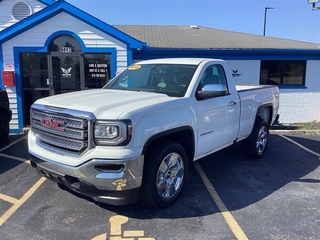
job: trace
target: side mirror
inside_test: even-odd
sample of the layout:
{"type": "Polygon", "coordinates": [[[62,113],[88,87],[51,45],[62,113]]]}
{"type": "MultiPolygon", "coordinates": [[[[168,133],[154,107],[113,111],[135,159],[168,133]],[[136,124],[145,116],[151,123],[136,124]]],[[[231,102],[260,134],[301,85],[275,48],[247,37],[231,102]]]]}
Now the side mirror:
{"type": "Polygon", "coordinates": [[[203,90],[198,91],[198,94],[200,98],[210,98],[214,97],[223,96],[227,95],[227,88],[222,84],[208,84],[210,85],[206,85],[201,89],[203,90]]]}

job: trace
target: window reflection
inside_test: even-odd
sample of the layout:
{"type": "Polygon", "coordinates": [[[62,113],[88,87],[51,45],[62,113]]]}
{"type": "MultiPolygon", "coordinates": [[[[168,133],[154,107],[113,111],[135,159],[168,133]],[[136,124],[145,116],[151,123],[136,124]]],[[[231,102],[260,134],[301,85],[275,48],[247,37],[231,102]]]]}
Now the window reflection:
{"type": "Polygon", "coordinates": [[[80,45],[76,39],[72,37],[66,35],[62,35],[53,40],[50,46],[50,52],[60,52],[64,53],[73,52],[81,52],[82,50],[80,45]]]}
{"type": "Polygon", "coordinates": [[[305,84],[305,77],[306,61],[270,61],[264,60],[266,61],[261,61],[260,84],[275,85],[301,86],[305,84]]]}
{"type": "Polygon", "coordinates": [[[111,76],[110,75],[110,70],[111,72],[110,65],[110,58],[111,60],[110,54],[85,54],[84,58],[85,70],[85,87],[86,89],[95,88],[101,88],[107,83],[111,76]]]}

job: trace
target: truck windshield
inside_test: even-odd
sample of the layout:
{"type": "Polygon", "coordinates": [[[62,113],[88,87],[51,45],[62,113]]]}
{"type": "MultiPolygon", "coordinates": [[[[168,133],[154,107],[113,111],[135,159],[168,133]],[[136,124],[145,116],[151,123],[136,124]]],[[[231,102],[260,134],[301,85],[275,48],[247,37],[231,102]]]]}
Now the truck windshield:
{"type": "Polygon", "coordinates": [[[124,71],[116,77],[109,82],[104,88],[107,89],[116,89],[134,91],[143,91],[159,93],[165,94],[169,96],[178,97],[183,97],[186,92],[192,77],[198,65],[189,65],[167,64],[135,64],[130,66],[124,71]]]}

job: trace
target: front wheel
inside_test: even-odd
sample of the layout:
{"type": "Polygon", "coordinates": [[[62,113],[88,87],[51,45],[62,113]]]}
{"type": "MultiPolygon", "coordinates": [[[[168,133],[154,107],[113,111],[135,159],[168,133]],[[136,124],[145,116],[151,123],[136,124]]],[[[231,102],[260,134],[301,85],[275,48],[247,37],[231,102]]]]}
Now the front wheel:
{"type": "Polygon", "coordinates": [[[150,149],[146,154],[144,171],[142,184],[140,192],[140,200],[146,204],[151,206],[164,208],[173,204],[178,198],[185,184],[187,178],[189,165],[188,164],[188,157],[183,147],[177,143],[169,141],[164,141],[150,149]]]}
{"type": "Polygon", "coordinates": [[[264,120],[260,118],[257,118],[256,122],[255,122],[253,130],[249,138],[244,141],[244,145],[245,149],[247,155],[253,158],[259,158],[263,156],[266,150],[268,144],[269,134],[269,127],[268,123],[264,120]]]}

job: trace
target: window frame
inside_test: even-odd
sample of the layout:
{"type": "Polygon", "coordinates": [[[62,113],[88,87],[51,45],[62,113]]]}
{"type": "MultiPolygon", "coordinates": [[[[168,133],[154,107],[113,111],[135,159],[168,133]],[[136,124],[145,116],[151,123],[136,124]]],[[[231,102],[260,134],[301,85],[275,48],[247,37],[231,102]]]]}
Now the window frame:
{"type": "Polygon", "coordinates": [[[305,87],[306,79],[306,71],[307,61],[305,60],[261,60],[260,63],[260,75],[259,84],[262,85],[276,85],[280,87],[305,87]],[[302,75],[301,83],[299,84],[284,84],[285,74],[284,70],[285,64],[289,64],[287,63],[297,63],[302,64],[302,71],[301,75],[302,75]],[[269,83],[268,82],[268,81],[272,81],[270,78],[270,64],[275,64],[273,63],[278,63],[278,66],[280,70],[277,74],[279,74],[280,79],[279,83],[275,82],[273,83],[275,84],[269,83]],[[263,82],[262,77],[262,71],[263,69],[267,69],[268,71],[266,80],[266,83],[263,82]],[[262,68],[263,64],[264,64],[268,63],[268,67],[266,68],[262,68]]]}

